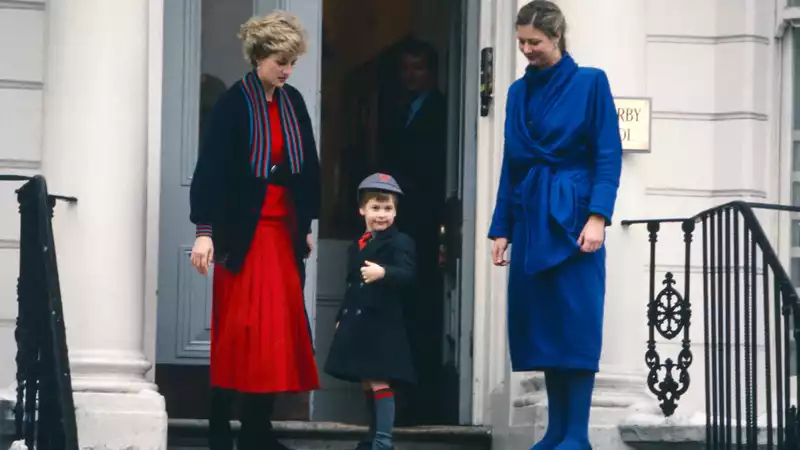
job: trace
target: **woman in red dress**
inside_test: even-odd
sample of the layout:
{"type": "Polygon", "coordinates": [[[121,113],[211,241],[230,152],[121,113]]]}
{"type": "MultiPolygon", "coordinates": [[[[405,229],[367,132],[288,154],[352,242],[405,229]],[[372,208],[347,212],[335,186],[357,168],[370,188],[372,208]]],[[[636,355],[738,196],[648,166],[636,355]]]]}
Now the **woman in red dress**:
{"type": "Polygon", "coordinates": [[[305,103],[300,93],[286,82],[297,58],[306,48],[303,29],[295,17],[279,11],[264,17],[252,19],[242,26],[240,36],[244,44],[244,53],[254,69],[221,96],[213,110],[207,124],[191,187],[191,221],[197,225],[197,236],[192,252],[192,263],[200,273],[207,274],[212,260],[214,264],[210,375],[212,390],[209,445],[212,450],[231,450],[233,443],[230,421],[234,394],[242,394],[239,449],[286,449],[273,435],[270,421],[276,393],[309,391],[320,387],[302,291],[304,263],[310,249],[310,224],[319,214],[319,169],[312,127],[305,103]]]}

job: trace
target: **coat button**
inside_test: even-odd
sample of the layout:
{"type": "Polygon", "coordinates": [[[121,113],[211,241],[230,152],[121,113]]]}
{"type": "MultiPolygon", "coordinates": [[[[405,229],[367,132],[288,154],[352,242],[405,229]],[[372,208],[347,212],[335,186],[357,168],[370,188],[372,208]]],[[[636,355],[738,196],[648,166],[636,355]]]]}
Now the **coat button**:
{"type": "Polygon", "coordinates": [[[360,288],[361,286],[363,288],[365,285],[364,281],[363,283],[362,281],[360,284],[360,288]]]}
{"type": "Polygon", "coordinates": [[[356,311],[356,315],[360,315],[362,311],[360,310],[362,309],[357,309],[356,311]]]}
{"type": "Polygon", "coordinates": [[[347,282],[346,285],[347,288],[351,288],[352,284],[351,282],[347,282]]]}
{"type": "Polygon", "coordinates": [[[347,314],[348,313],[348,309],[346,308],[343,310],[343,314],[347,314]]]}

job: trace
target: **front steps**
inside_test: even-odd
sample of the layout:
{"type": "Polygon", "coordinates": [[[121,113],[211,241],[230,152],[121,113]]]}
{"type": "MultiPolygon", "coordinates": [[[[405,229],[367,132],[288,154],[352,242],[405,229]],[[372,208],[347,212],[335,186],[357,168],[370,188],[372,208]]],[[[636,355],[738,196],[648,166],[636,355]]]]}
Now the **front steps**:
{"type": "MultiPolygon", "coordinates": [[[[492,437],[490,427],[458,426],[419,426],[421,427],[397,428],[394,433],[396,450],[491,450],[492,437]]],[[[352,450],[366,431],[366,427],[353,425],[323,422],[275,422],[274,427],[281,442],[295,450],[352,450]]],[[[208,421],[204,420],[180,419],[169,419],[168,446],[169,450],[199,450],[207,448],[208,421]]],[[[234,430],[238,429],[238,423],[234,423],[234,430]]]]}

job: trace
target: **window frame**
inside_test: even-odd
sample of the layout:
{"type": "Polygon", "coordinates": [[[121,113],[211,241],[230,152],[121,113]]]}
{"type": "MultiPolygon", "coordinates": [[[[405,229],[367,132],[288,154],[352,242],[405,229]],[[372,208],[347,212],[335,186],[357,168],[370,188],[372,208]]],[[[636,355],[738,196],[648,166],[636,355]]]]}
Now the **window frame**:
{"type": "MultiPolygon", "coordinates": [[[[782,204],[793,205],[793,192],[796,182],[800,190],[800,170],[794,171],[794,145],[800,146],[800,118],[795,130],[795,115],[800,113],[800,99],[795,99],[795,90],[800,88],[800,66],[795,71],[795,65],[800,62],[796,57],[800,50],[800,0],[777,0],[780,14],[775,35],[776,39],[774,89],[773,97],[774,103],[773,111],[779,119],[775,121],[777,152],[777,172],[779,183],[778,202],[782,204]],[[798,6],[788,6],[790,1],[798,2],[798,6]]],[[[777,248],[781,261],[795,285],[800,287],[800,276],[794,277],[792,267],[795,258],[800,265],[800,245],[795,246],[792,237],[794,220],[800,221],[800,213],[779,214],[777,248]]]]}

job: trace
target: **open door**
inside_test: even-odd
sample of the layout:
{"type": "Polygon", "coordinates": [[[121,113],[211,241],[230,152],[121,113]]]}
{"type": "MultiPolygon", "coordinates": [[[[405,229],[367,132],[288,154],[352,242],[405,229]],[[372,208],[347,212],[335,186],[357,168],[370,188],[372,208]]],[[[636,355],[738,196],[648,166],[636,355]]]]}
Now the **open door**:
{"type": "MultiPolygon", "coordinates": [[[[170,416],[177,418],[203,418],[208,416],[208,370],[210,346],[211,276],[203,277],[191,268],[189,257],[194,237],[194,228],[189,219],[188,195],[204,118],[219,96],[251,69],[243,58],[237,34],[241,24],[254,15],[264,15],[278,8],[298,14],[308,32],[309,52],[300,61],[290,82],[303,93],[315,130],[319,130],[319,69],[321,38],[321,0],[169,0],[164,3],[163,123],[162,128],[161,188],[156,374],[156,382],[165,398],[170,416]]],[[[310,412],[305,397],[297,396],[289,401],[279,400],[276,415],[279,419],[308,419],[310,412]]],[[[311,254],[307,267],[306,302],[308,312],[313,324],[315,308],[316,253],[311,254]]]]}
{"type": "Polygon", "coordinates": [[[446,401],[450,408],[446,415],[464,426],[472,423],[473,313],[474,290],[472,283],[474,271],[475,211],[475,188],[477,145],[476,127],[478,114],[478,60],[479,2],[472,0],[451,0],[453,13],[450,28],[450,42],[448,54],[448,155],[446,220],[440,231],[441,243],[441,266],[444,276],[444,296],[443,371],[451,390],[447,393],[446,401]]]}

